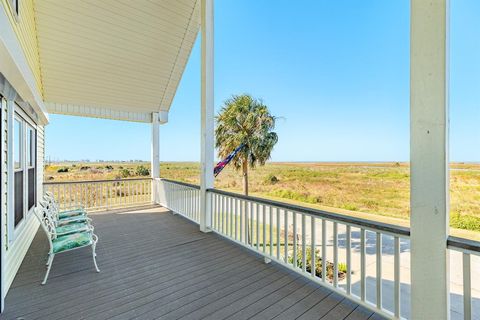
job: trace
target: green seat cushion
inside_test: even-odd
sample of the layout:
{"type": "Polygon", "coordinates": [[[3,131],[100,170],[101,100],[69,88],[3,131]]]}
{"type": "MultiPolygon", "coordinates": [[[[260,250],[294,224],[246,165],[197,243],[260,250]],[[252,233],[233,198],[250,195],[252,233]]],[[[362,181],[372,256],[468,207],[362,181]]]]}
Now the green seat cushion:
{"type": "Polygon", "coordinates": [[[85,222],[74,222],[76,223],[64,224],[66,225],[56,227],[56,232],[58,235],[62,235],[87,231],[88,231],[89,227],[85,222]]]}
{"type": "Polygon", "coordinates": [[[81,216],[85,216],[86,214],[86,212],[82,210],[73,210],[69,211],[64,211],[59,213],[58,215],[59,219],[67,219],[72,217],[81,216]]]}
{"type": "Polygon", "coordinates": [[[93,241],[91,233],[85,232],[77,233],[61,236],[53,240],[53,253],[58,253],[72,249],[82,247],[89,245],[93,243],[93,241]]]}
{"type": "Polygon", "coordinates": [[[64,226],[73,223],[85,222],[89,219],[85,216],[76,216],[68,218],[67,218],[57,221],[57,225],[60,226],[64,226]]]}

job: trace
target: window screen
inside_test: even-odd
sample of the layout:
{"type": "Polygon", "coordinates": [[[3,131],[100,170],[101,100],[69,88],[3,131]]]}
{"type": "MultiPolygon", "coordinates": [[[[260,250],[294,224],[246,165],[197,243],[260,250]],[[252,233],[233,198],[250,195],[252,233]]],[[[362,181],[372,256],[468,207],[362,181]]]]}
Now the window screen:
{"type": "Polygon", "coordinates": [[[15,172],[15,178],[14,176],[15,184],[15,214],[14,225],[16,226],[22,221],[24,214],[24,200],[23,185],[24,187],[23,180],[23,171],[17,171],[19,172],[15,172]]]}
{"type": "Polygon", "coordinates": [[[36,200],[36,189],[35,187],[36,183],[35,172],[35,168],[31,168],[29,169],[28,170],[28,207],[29,211],[35,204],[36,200]]]}

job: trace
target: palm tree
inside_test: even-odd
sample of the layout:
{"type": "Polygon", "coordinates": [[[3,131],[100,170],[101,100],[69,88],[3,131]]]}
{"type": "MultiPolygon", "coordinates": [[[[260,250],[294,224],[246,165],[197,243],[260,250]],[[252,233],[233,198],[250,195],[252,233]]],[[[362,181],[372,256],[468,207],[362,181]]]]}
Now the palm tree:
{"type": "Polygon", "coordinates": [[[246,94],[242,95],[234,95],[226,101],[216,118],[217,124],[215,131],[216,137],[216,145],[219,157],[223,158],[227,156],[242,144],[243,146],[235,158],[231,162],[237,171],[242,169],[243,177],[243,190],[245,195],[248,195],[248,171],[249,165],[252,169],[257,165],[263,165],[269,159],[274,146],[278,142],[278,137],[276,133],[272,131],[275,127],[276,117],[272,116],[269,111],[267,106],[260,100],[254,98],[249,95],[246,94]]]}

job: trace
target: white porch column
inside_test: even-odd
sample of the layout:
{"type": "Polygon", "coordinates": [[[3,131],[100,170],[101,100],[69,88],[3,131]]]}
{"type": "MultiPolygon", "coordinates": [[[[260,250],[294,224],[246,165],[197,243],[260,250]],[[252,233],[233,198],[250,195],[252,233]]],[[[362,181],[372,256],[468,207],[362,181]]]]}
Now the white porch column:
{"type": "Polygon", "coordinates": [[[411,77],[410,81],[411,97],[411,242],[411,319],[450,319],[449,282],[449,256],[447,252],[446,242],[449,231],[449,204],[448,131],[449,124],[448,113],[448,18],[449,0],[411,0],[411,77]]]}
{"type": "Polygon", "coordinates": [[[214,25],[213,0],[201,0],[201,166],[200,189],[200,230],[203,232],[208,232],[211,226],[211,199],[207,195],[206,190],[214,187],[214,178],[213,174],[214,164],[214,81],[214,25]]]}
{"type": "MultiPolygon", "coordinates": [[[[159,149],[159,113],[152,113],[152,126],[151,149],[151,175],[152,179],[159,178],[160,176],[160,172],[159,149]]],[[[155,180],[153,180],[151,186],[151,198],[153,203],[155,203],[157,199],[156,198],[157,193],[155,180]]]]}

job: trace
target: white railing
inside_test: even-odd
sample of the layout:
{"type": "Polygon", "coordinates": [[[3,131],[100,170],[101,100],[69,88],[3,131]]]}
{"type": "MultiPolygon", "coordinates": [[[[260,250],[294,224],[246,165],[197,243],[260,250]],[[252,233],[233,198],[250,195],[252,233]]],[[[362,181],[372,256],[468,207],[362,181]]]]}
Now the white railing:
{"type": "MultiPolygon", "coordinates": [[[[455,237],[449,237],[447,243],[450,250],[450,259],[458,259],[458,254],[462,256],[459,260],[462,262],[461,274],[461,278],[459,282],[461,282],[461,292],[454,292],[455,288],[451,285],[451,297],[460,296],[462,297],[463,310],[453,310],[455,312],[459,314],[463,311],[463,319],[468,320],[480,318],[480,314],[473,315],[473,300],[474,298],[472,294],[473,290],[472,286],[473,280],[479,280],[477,279],[472,279],[472,270],[474,270],[478,273],[480,254],[480,243],[476,241],[455,237]],[[472,268],[472,261],[475,257],[477,259],[476,267],[472,268]]],[[[478,295],[476,298],[478,302],[478,295]]],[[[454,282],[457,279],[453,279],[454,282]]]]}
{"type": "MultiPolygon", "coordinates": [[[[212,205],[211,225],[212,231],[237,243],[263,256],[267,262],[274,261],[369,308],[387,317],[397,319],[410,317],[410,230],[406,228],[299,206],[212,189],[208,189],[207,193],[212,205]]],[[[472,296],[472,277],[480,263],[480,242],[450,237],[447,242],[450,254],[454,253],[461,256],[463,268],[460,292],[455,294],[456,299],[462,301],[464,310],[454,310],[459,303],[452,303],[452,312],[456,312],[456,318],[465,320],[478,319],[479,315],[472,314],[479,299],[472,296]],[[471,263],[472,256],[478,257],[477,265],[471,263]]],[[[165,179],[157,179],[159,193],[157,202],[177,213],[199,224],[200,193],[199,186],[165,179]]],[[[457,274],[459,270],[451,270],[457,274]]]]}
{"type": "Polygon", "coordinates": [[[264,256],[267,261],[273,260],[343,295],[348,297],[378,313],[391,317],[400,318],[401,313],[400,258],[402,244],[409,241],[409,230],[404,228],[283,203],[259,198],[249,197],[213,189],[208,191],[212,199],[212,230],[264,256]],[[382,261],[385,255],[389,255],[393,263],[393,279],[384,282],[382,269],[385,264],[382,261]],[[367,263],[367,250],[374,253],[375,261],[367,263]],[[388,242],[392,252],[385,252],[383,242],[388,242]],[[391,285],[387,293],[383,291],[389,281],[391,285]],[[374,265],[375,271],[372,276],[369,272],[374,265]],[[389,292],[392,297],[385,297],[389,292]],[[384,303],[385,298],[390,301],[384,303]]]}
{"type": "Polygon", "coordinates": [[[199,224],[200,218],[200,190],[199,186],[191,184],[163,179],[155,179],[154,183],[156,184],[156,202],[169,209],[173,212],[181,215],[199,224]]]}
{"type": "Polygon", "coordinates": [[[151,194],[151,178],[141,178],[137,179],[98,180],[88,181],[56,182],[44,182],[44,190],[53,193],[55,198],[59,204],[61,209],[67,209],[81,206],[89,211],[93,211],[115,209],[144,205],[152,203],[151,194]]]}

